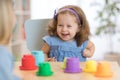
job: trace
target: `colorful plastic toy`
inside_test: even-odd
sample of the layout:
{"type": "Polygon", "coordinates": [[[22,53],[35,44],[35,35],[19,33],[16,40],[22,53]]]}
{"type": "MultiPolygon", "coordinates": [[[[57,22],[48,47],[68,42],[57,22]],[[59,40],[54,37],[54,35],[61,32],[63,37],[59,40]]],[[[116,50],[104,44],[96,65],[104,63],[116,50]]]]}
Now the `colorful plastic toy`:
{"type": "Polygon", "coordinates": [[[67,58],[64,58],[63,64],[62,67],[64,70],[66,67],[66,62],[67,58]]]}
{"type": "Polygon", "coordinates": [[[34,70],[38,68],[35,63],[35,59],[33,55],[29,54],[25,54],[22,59],[22,64],[19,68],[21,69],[19,70],[34,70]]]}
{"type": "Polygon", "coordinates": [[[79,60],[78,58],[67,58],[66,64],[66,68],[65,68],[64,72],[69,73],[78,73],[82,72],[82,68],[81,70],[79,60]]]}
{"type": "Polygon", "coordinates": [[[40,63],[44,62],[44,56],[43,51],[32,51],[33,56],[34,55],[36,62],[37,67],[39,64],[40,63]]]}
{"type": "Polygon", "coordinates": [[[93,60],[90,60],[86,61],[86,67],[82,70],[85,72],[92,73],[96,72],[97,68],[97,62],[93,60]]]}
{"type": "Polygon", "coordinates": [[[39,69],[37,73],[35,74],[38,76],[50,76],[54,73],[51,71],[51,67],[49,63],[45,62],[44,63],[40,63],[39,65],[39,69]]]}
{"type": "Polygon", "coordinates": [[[99,61],[97,68],[97,70],[95,74],[96,77],[112,77],[113,73],[111,70],[111,67],[109,63],[110,62],[104,61],[100,62],[99,61]]]}

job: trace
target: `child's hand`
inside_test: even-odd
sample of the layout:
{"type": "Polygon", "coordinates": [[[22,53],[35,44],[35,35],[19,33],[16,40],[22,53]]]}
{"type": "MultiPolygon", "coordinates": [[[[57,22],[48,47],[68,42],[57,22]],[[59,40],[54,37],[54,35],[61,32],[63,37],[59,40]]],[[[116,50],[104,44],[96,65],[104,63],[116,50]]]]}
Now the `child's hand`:
{"type": "Polygon", "coordinates": [[[57,60],[56,61],[55,57],[51,58],[48,58],[47,61],[50,62],[56,62],[57,60]]]}
{"type": "Polygon", "coordinates": [[[90,50],[86,49],[83,51],[83,56],[86,57],[91,57],[91,53],[90,50]]]}

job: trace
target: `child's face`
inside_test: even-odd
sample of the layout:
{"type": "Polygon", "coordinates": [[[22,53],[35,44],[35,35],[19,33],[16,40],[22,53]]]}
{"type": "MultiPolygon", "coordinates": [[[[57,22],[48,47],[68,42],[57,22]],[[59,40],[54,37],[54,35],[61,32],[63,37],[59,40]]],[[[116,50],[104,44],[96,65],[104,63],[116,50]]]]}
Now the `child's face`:
{"type": "Polygon", "coordinates": [[[58,17],[57,32],[57,34],[62,40],[66,41],[70,41],[74,40],[76,34],[79,30],[80,29],[78,25],[76,17],[72,15],[68,14],[59,14],[58,17]]]}

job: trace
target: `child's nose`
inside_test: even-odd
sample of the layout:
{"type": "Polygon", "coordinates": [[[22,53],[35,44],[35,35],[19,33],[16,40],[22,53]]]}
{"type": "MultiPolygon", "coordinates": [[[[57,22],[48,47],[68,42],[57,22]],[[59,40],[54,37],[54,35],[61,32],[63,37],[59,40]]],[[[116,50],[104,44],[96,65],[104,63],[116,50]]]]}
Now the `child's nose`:
{"type": "Polygon", "coordinates": [[[62,30],[62,31],[66,31],[67,29],[67,27],[63,27],[62,30]]]}

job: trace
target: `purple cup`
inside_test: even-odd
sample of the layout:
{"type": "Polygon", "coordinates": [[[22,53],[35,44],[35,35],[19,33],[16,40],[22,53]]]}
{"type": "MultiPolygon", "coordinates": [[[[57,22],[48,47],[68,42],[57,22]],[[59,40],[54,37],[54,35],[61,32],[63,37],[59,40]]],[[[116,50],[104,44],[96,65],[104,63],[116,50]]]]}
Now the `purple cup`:
{"type": "Polygon", "coordinates": [[[67,58],[66,64],[66,68],[65,68],[64,72],[69,73],[78,73],[82,72],[82,69],[80,67],[79,58],[67,58]]]}

